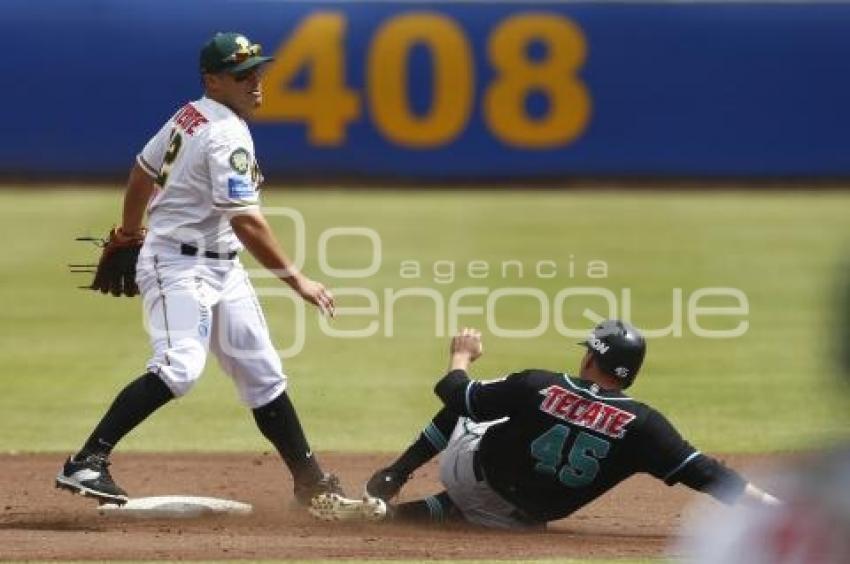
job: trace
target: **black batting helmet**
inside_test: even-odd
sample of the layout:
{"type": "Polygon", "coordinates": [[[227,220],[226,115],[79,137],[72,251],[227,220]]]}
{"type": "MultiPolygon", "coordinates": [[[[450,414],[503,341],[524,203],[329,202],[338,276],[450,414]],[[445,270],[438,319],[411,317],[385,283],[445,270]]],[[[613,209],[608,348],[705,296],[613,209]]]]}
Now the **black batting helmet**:
{"type": "Polygon", "coordinates": [[[646,353],[646,341],[636,328],[620,320],[606,320],[596,326],[586,340],[580,343],[587,348],[602,371],[613,376],[622,383],[623,389],[627,388],[633,383],[642,364],[646,353]]]}

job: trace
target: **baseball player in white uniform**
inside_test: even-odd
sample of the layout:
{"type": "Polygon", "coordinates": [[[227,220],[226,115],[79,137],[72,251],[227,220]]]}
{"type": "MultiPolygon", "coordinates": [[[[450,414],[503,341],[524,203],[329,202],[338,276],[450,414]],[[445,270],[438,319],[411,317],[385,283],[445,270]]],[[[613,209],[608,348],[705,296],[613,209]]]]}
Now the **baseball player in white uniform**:
{"type": "Polygon", "coordinates": [[[124,200],[123,219],[117,237],[144,238],[135,276],[143,298],[145,317],[153,351],[145,373],[121,391],[80,451],[69,458],[55,480],[57,486],[106,502],[125,503],[128,495],[111,479],[108,457],[118,441],[165,403],[188,392],[201,375],[209,349],[234,382],[243,401],[252,411],[260,431],[275,445],[293,476],[297,501],[306,505],[315,494],[340,491],[337,477],[323,473],[311,451],[292,403],[286,392],[287,380],[272,342],[255,291],[237,256],[246,246],[255,258],[308,301],[332,316],[334,309],[333,295],[320,283],[310,279],[296,269],[280,247],[259,208],[259,188],[262,178],[255,156],[253,141],[245,120],[262,101],[261,74],[270,57],[261,56],[260,47],[238,33],[218,33],[202,48],[200,62],[205,96],[180,108],[143,148],[132,168],[124,200]],[[142,226],[146,208],[148,213],[148,230],[142,226]]]}

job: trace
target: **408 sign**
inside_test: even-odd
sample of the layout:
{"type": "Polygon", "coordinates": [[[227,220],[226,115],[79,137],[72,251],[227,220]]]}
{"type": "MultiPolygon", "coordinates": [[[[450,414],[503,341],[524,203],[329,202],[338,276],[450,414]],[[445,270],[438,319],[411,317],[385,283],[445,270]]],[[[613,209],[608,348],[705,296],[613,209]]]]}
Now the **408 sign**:
{"type": "Polygon", "coordinates": [[[346,145],[350,128],[364,118],[387,142],[404,149],[438,149],[454,143],[464,132],[477,111],[491,138],[506,146],[526,150],[558,149],[576,141],[588,127],[592,107],[590,92],[579,76],[588,50],[583,32],[572,20],[558,13],[524,12],[507,15],[487,29],[481,50],[474,49],[469,35],[453,17],[434,11],[411,11],[392,15],[377,26],[361,51],[347,52],[348,13],[335,11],[315,11],[304,17],[278,48],[264,78],[265,100],[255,117],[255,121],[299,123],[304,125],[308,143],[314,147],[338,147],[346,145]],[[430,79],[420,92],[421,72],[412,77],[415,56],[427,57],[430,79]],[[362,71],[362,77],[355,77],[363,88],[351,87],[351,70],[362,71]],[[346,60],[355,53],[361,61],[346,60]]]}

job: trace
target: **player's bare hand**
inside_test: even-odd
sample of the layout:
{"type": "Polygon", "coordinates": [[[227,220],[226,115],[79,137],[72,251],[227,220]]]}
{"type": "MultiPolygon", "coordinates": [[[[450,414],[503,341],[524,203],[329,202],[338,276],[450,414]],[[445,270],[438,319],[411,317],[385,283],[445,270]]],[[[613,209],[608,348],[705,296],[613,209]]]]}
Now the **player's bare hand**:
{"type": "Polygon", "coordinates": [[[322,283],[303,277],[302,277],[295,286],[296,291],[301,295],[304,300],[317,306],[321,311],[324,314],[334,317],[335,313],[335,301],[332,293],[322,283]]]}
{"type": "Polygon", "coordinates": [[[481,339],[481,334],[478,330],[471,328],[465,328],[452,339],[450,348],[451,356],[451,369],[461,369],[466,370],[470,364],[479,358],[483,353],[483,345],[481,339]]]}

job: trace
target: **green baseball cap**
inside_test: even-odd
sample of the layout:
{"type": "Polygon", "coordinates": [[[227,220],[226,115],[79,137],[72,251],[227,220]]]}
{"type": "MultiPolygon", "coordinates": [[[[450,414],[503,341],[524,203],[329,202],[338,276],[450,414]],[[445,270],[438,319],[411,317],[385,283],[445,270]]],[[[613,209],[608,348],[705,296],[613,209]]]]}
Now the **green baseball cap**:
{"type": "Polygon", "coordinates": [[[228,32],[226,33],[218,33],[203,46],[200,55],[200,69],[202,73],[210,73],[227,72],[231,74],[237,74],[248,70],[267,62],[272,61],[274,57],[261,56],[261,45],[252,43],[247,37],[238,33],[228,32]]]}

